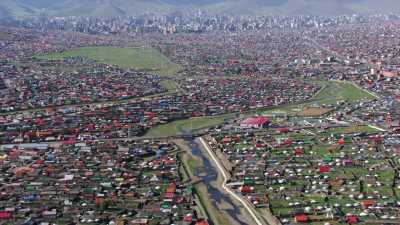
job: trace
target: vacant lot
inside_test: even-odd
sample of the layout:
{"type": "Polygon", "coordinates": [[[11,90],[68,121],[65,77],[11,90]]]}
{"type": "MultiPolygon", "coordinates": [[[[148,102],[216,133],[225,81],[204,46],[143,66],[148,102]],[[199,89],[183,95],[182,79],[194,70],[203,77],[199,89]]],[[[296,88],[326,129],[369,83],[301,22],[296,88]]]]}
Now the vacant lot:
{"type": "Polygon", "coordinates": [[[362,99],[366,98],[371,100],[375,98],[374,96],[350,83],[341,82],[333,81],[324,81],[320,82],[324,87],[314,98],[318,103],[325,104],[331,104],[342,100],[350,102],[355,102],[362,99]]]}
{"type": "Polygon", "coordinates": [[[83,48],[74,49],[58,53],[54,53],[38,57],[53,60],[59,60],[65,58],[65,57],[82,56],[95,60],[101,63],[112,64],[120,66],[124,68],[133,68],[138,70],[151,71],[157,73],[161,75],[175,75],[179,71],[180,67],[172,62],[165,56],[156,50],[151,48],[139,47],[131,47],[127,48],[115,47],[87,47],[83,48]]]}
{"type": "Polygon", "coordinates": [[[200,117],[181,120],[176,121],[166,124],[157,126],[149,130],[146,136],[153,137],[160,137],[177,135],[194,132],[199,130],[208,128],[219,125],[223,123],[228,119],[233,118],[233,114],[227,114],[219,116],[211,117],[200,117]]]}
{"type": "Polygon", "coordinates": [[[327,130],[326,131],[327,134],[337,134],[335,133],[344,134],[361,133],[361,132],[372,133],[378,132],[378,130],[368,126],[359,125],[355,125],[353,126],[345,127],[331,128],[327,130]]]}
{"type": "Polygon", "coordinates": [[[297,114],[300,116],[320,116],[325,114],[331,111],[332,110],[331,108],[315,107],[305,107],[302,111],[297,114]]]}

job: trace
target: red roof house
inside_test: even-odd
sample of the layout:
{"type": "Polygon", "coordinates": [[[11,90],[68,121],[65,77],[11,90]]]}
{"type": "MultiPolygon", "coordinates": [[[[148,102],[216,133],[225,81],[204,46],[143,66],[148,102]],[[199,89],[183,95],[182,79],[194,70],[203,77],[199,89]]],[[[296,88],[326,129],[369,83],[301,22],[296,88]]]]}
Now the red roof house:
{"type": "Polygon", "coordinates": [[[374,200],[366,200],[362,201],[362,206],[365,208],[370,208],[368,207],[372,206],[376,204],[376,201],[374,200]]]}
{"type": "Polygon", "coordinates": [[[244,185],[240,187],[240,192],[243,194],[251,193],[252,192],[252,188],[251,187],[247,185],[244,185]]]}
{"type": "Polygon", "coordinates": [[[192,222],[193,220],[193,216],[194,215],[188,214],[186,216],[185,215],[183,220],[186,222],[192,222]]]}
{"type": "Polygon", "coordinates": [[[175,193],[176,189],[176,184],[172,183],[167,187],[167,188],[166,192],[169,193],[175,193]]]}
{"type": "Polygon", "coordinates": [[[0,211],[0,219],[11,219],[12,216],[11,212],[5,211],[0,211]]]}
{"type": "Polygon", "coordinates": [[[320,166],[319,168],[319,172],[322,173],[328,173],[330,171],[330,167],[326,166],[320,166]]]}
{"type": "Polygon", "coordinates": [[[209,225],[209,223],[205,220],[198,220],[196,223],[196,225],[209,225]]]}
{"type": "Polygon", "coordinates": [[[95,197],[95,204],[98,205],[102,205],[104,201],[104,199],[100,197],[95,197]]]}
{"type": "Polygon", "coordinates": [[[232,140],[232,139],[228,137],[224,137],[226,138],[223,138],[222,142],[225,144],[227,144],[231,142],[232,140]]]}
{"type": "Polygon", "coordinates": [[[277,131],[279,133],[288,133],[290,131],[289,128],[288,128],[280,127],[282,128],[278,128],[277,131]]]}
{"type": "Polygon", "coordinates": [[[339,145],[344,145],[345,143],[345,141],[342,137],[338,142],[339,145]]]}
{"type": "Polygon", "coordinates": [[[270,122],[268,118],[263,116],[258,116],[260,117],[256,117],[245,119],[245,120],[241,122],[240,126],[243,128],[259,128],[266,127],[270,122]]]}
{"type": "Polygon", "coordinates": [[[257,148],[261,148],[265,146],[261,143],[256,143],[255,147],[257,148]]]}
{"type": "Polygon", "coordinates": [[[173,199],[175,195],[174,193],[169,193],[169,192],[165,194],[165,198],[168,199],[173,199]]]}
{"type": "Polygon", "coordinates": [[[309,220],[308,216],[303,214],[299,215],[296,215],[295,217],[295,221],[299,223],[307,223],[309,220]]]}
{"type": "Polygon", "coordinates": [[[350,215],[346,217],[346,222],[350,224],[355,224],[359,222],[359,218],[357,216],[353,215],[350,215]]]}
{"type": "Polygon", "coordinates": [[[302,149],[300,148],[296,148],[294,152],[295,156],[301,156],[303,153],[302,149]]]}

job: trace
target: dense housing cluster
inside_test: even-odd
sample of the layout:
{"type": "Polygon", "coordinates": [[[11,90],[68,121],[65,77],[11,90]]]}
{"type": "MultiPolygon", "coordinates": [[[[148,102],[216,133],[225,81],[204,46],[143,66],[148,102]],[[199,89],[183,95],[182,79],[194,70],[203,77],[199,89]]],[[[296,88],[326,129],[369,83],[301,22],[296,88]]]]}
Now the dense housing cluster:
{"type": "Polygon", "coordinates": [[[0,157],[1,163],[1,177],[0,220],[6,219],[16,224],[30,221],[30,223],[51,222],[66,224],[73,222],[85,224],[108,224],[112,221],[116,224],[169,224],[176,223],[189,225],[201,220],[197,216],[195,197],[191,184],[189,183],[179,160],[179,149],[171,142],[130,141],[99,141],[95,142],[83,142],[53,146],[42,144],[28,144],[20,147],[4,146],[0,157]]]}
{"type": "Polygon", "coordinates": [[[50,20],[15,22],[19,28],[1,27],[0,36],[0,217],[0,224],[101,224],[198,225],[252,224],[258,219],[269,224],[399,224],[400,218],[400,108],[398,44],[398,18],[351,16],[332,18],[308,17],[279,18],[261,17],[248,18],[200,16],[194,19],[177,17],[155,18],[123,18],[105,19],[59,18],[50,20]],[[159,128],[162,137],[154,136],[159,128]]]}
{"type": "Polygon", "coordinates": [[[284,223],[310,223],[317,222],[349,224],[360,223],[388,223],[398,221],[400,216],[399,212],[400,177],[397,169],[399,165],[398,137],[382,136],[378,134],[341,134],[337,128],[329,129],[316,135],[309,135],[281,128],[276,131],[241,133],[226,135],[216,135],[210,142],[216,152],[222,152],[223,158],[231,168],[231,179],[228,185],[240,193],[257,208],[261,210],[268,209],[284,223]]]}
{"type": "MultiPolygon", "coordinates": [[[[257,82],[252,86],[251,82],[242,81],[243,86],[243,93],[229,82],[222,82],[223,89],[215,89],[215,93],[204,84],[204,88],[187,95],[177,94],[166,96],[155,97],[150,100],[140,99],[118,104],[110,103],[110,106],[73,106],[47,110],[13,114],[1,117],[0,128],[2,135],[0,139],[2,143],[36,142],[45,141],[103,138],[116,138],[131,137],[143,134],[148,128],[174,120],[200,116],[219,115],[226,113],[239,113],[251,109],[290,103],[301,101],[311,96],[316,90],[307,84],[300,83],[291,85],[282,84],[282,88],[276,87],[277,83],[271,84],[271,89],[265,88],[261,91],[269,91],[271,95],[254,98],[254,94],[260,94],[261,88],[254,88],[257,82]],[[301,95],[294,90],[309,90],[309,95],[301,95]],[[289,91],[273,95],[274,91],[281,91],[285,86],[289,91]],[[217,93],[221,93],[219,99],[217,93]],[[249,85],[250,90],[245,85],[249,85]]],[[[198,87],[202,88],[200,82],[198,87]]]]}
{"type": "MultiPolygon", "coordinates": [[[[153,66],[146,72],[141,72],[132,67],[114,65],[88,57],[69,55],[64,58],[55,57],[51,60],[43,54],[45,50],[31,43],[37,40],[46,39],[38,43],[48,43],[50,51],[66,52],[66,48],[73,48],[84,44],[91,46],[103,44],[112,44],[118,41],[121,49],[127,49],[124,41],[116,38],[77,34],[69,45],[62,45],[58,39],[64,32],[55,32],[50,35],[36,31],[29,37],[25,30],[7,29],[4,43],[15,43],[4,48],[9,60],[1,61],[0,76],[4,81],[8,94],[0,97],[1,109],[3,113],[0,118],[1,143],[8,143],[81,140],[99,138],[105,139],[114,138],[124,138],[143,135],[149,128],[176,120],[202,116],[213,116],[231,113],[244,113],[250,110],[307,101],[322,87],[313,81],[303,80],[293,74],[293,68],[284,66],[289,62],[302,55],[307,48],[295,34],[285,35],[281,33],[272,34],[266,38],[274,41],[270,42],[265,41],[265,47],[257,43],[258,35],[250,35],[246,42],[243,35],[225,42],[222,37],[216,39],[215,46],[199,45],[194,49],[190,44],[199,39],[188,39],[187,48],[179,48],[180,39],[189,37],[183,36],[172,40],[174,44],[169,46],[167,55],[182,66],[182,71],[177,71],[179,76],[173,78],[164,78],[153,74],[153,66]],[[234,54],[240,42],[249,47],[243,55],[246,60],[234,60],[240,56],[234,54]],[[22,58],[14,53],[16,49],[27,54],[22,58]],[[255,51],[260,48],[265,49],[272,48],[276,51],[255,51]],[[283,41],[294,42],[292,46],[285,46],[283,41]],[[21,44],[28,49],[17,49],[21,44]],[[217,57],[214,62],[210,57],[217,57]],[[15,63],[10,59],[18,59],[15,63]],[[219,63],[220,58],[225,60],[219,63]]],[[[150,35],[147,39],[164,52],[169,36],[150,35]],[[156,43],[156,38],[161,38],[162,42],[156,43]]],[[[65,39],[71,33],[65,33],[65,39]]]]}
{"type": "Polygon", "coordinates": [[[8,94],[0,98],[1,111],[17,111],[27,109],[78,104],[116,100],[120,100],[165,92],[168,90],[161,85],[159,77],[157,76],[135,71],[128,71],[118,67],[104,64],[100,64],[82,57],[73,57],[58,61],[49,61],[32,59],[21,65],[4,64],[0,69],[0,74],[7,75],[6,81],[9,90],[8,94]]]}

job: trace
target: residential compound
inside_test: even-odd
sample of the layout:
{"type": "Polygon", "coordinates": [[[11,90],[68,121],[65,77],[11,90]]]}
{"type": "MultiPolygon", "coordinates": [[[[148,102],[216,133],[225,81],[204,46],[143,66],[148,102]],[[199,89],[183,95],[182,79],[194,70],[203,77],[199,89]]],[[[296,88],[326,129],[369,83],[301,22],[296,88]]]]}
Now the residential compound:
{"type": "Polygon", "coordinates": [[[16,21],[0,21],[0,224],[105,224],[194,225],[339,224],[400,224],[400,90],[398,50],[400,17],[395,15],[320,17],[309,16],[283,17],[253,17],[213,16],[200,14],[194,17],[159,17],[98,19],[90,18],[46,18],[16,21]]]}

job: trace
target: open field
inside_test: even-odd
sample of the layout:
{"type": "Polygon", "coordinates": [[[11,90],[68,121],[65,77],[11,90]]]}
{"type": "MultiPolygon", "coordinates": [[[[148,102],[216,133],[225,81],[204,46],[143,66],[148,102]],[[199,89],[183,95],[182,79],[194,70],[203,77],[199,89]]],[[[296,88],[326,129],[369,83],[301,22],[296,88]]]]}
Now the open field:
{"type": "Polygon", "coordinates": [[[362,99],[366,98],[371,100],[375,98],[374,96],[350,83],[341,82],[333,81],[321,81],[320,83],[325,86],[321,91],[314,96],[316,103],[325,104],[331,104],[340,101],[344,100],[352,103],[362,99]]]}
{"type": "Polygon", "coordinates": [[[161,84],[169,91],[167,92],[173,92],[177,91],[179,87],[178,86],[176,82],[172,80],[163,80],[162,82],[161,80],[161,84]]]}
{"type": "Polygon", "coordinates": [[[12,37],[9,33],[1,32],[0,30],[0,40],[5,40],[11,37],[12,37]]]}
{"type": "Polygon", "coordinates": [[[354,103],[360,100],[365,99],[373,100],[375,97],[370,94],[366,91],[361,89],[350,83],[341,82],[335,81],[319,81],[318,83],[324,87],[311,99],[311,102],[305,103],[293,104],[288,106],[278,107],[271,110],[266,110],[262,111],[262,114],[267,114],[276,113],[293,115],[306,116],[318,116],[329,112],[330,108],[322,108],[312,106],[315,104],[333,104],[339,101],[347,101],[351,103],[354,103]]]}
{"type": "Polygon", "coordinates": [[[338,133],[343,134],[360,133],[364,132],[368,133],[372,133],[377,132],[379,131],[369,126],[350,126],[348,127],[343,127],[331,128],[325,131],[327,132],[325,133],[332,134],[338,133]]]}
{"type": "Polygon", "coordinates": [[[233,118],[233,114],[227,114],[219,116],[211,117],[200,117],[181,120],[176,121],[166,124],[157,126],[149,130],[146,136],[151,137],[160,137],[177,135],[182,134],[188,132],[188,133],[193,132],[222,124],[227,120],[233,118]]]}
{"type": "Polygon", "coordinates": [[[305,107],[302,111],[297,114],[297,115],[302,116],[320,116],[325,114],[331,111],[332,110],[331,108],[315,107],[305,107]]]}
{"type": "Polygon", "coordinates": [[[171,76],[175,74],[179,71],[180,67],[172,62],[165,56],[156,50],[151,48],[141,47],[132,47],[128,48],[114,47],[83,47],[85,48],[80,48],[57,53],[53,53],[46,55],[39,56],[39,58],[53,60],[59,60],[67,57],[82,56],[95,60],[101,63],[114,64],[126,68],[134,68],[138,70],[150,71],[162,75],[171,76]]]}

